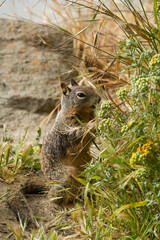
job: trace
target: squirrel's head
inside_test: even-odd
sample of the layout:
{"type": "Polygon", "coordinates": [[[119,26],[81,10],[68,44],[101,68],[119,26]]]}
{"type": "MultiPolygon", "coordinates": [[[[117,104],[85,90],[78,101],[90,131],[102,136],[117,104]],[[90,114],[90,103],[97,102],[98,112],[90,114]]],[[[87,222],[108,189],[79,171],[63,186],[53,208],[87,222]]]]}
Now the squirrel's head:
{"type": "Polygon", "coordinates": [[[69,115],[69,112],[72,112],[73,116],[74,114],[79,116],[82,115],[84,116],[83,118],[84,120],[85,115],[85,114],[90,116],[89,119],[90,120],[93,118],[95,109],[97,104],[99,103],[101,99],[91,87],[85,86],[79,86],[72,78],[71,83],[71,87],[69,87],[64,83],[61,84],[62,94],[61,102],[61,106],[63,110],[67,110],[69,115]]]}

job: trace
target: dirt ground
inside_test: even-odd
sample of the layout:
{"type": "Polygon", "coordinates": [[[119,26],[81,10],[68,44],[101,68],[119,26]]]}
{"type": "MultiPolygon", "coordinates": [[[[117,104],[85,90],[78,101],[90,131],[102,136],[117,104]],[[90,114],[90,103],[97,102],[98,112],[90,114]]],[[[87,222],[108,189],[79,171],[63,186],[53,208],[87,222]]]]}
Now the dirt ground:
{"type": "MultiPolygon", "coordinates": [[[[26,221],[23,219],[27,218],[28,224],[24,235],[26,239],[30,239],[31,233],[34,229],[36,230],[42,227],[46,233],[52,229],[56,229],[56,232],[64,239],[65,235],[69,237],[66,239],[74,239],[73,236],[76,234],[73,228],[66,230],[61,231],[56,227],[62,225],[66,226],[71,224],[73,225],[72,215],[68,213],[60,206],[50,201],[47,195],[47,188],[43,174],[40,172],[30,172],[22,171],[24,172],[17,176],[15,182],[11,184],[8,184],[1,180],[0,181],[1,196],[0,197],[0,240],[11,239],[17,239],[15,235],[11,233],[11,228],[18,234],[20,227],[20,218],[23,223],[26,221]],[[61,215],[63,217],[56,218],[61,215]],[[35,185],[32,185],[34,181],[35,185]]],[[[77,236],[75,239],[78,239],[78,234],[77,236]]]]}

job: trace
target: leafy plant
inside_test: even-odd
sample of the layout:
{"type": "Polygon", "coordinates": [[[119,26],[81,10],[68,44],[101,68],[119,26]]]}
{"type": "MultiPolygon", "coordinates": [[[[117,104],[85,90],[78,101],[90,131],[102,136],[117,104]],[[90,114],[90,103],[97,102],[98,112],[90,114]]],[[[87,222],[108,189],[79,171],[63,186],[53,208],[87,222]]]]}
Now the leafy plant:
{"type": "MultiPolygon", "coordinates": [[[[158,2],[154,0],[153,9],[153,16],[155,23],[148,17],[141,0],[140,3],[144,16],[140,15],[130,1],[124,1],[122,2],[132,15],[135,23],[129,23],[116,3],[112,1],[120,15],[119,16],[110,11],[106,5],[101,1],[97,3],[90,2],[90,6],[82,1],[73,2],[96,12],[99,18],[100,14],[109,16],[119,25],[127,39],[116,43],[116,52],[115,57],[117,64],[117,75],[120,82],[127,78],[126,85],[117,92],[117,98],[113,98],[107,91],[110,101],[103,101],[99,114],[98,133],[99,148],[101,148],[98,158],[92,165],[89,165],[85,172],[81,174],[77,180],[85,186],[85,190],[84,197],[86,209],[82,213],[82,225],[79,229],[83,235],[90,239],[158,239],[160,235],[160,219],[159,215],[160,207],[160,179],[159,175],[160,167],[159,155],[160,149],[160,102],[159,104],[160,95],[159,91],[160,87],[160,43],[159,13],[158,2]],[[85,180],[80,177],[85,176],[85,180]]],[[[101,84],[101,92],[104,97],[105,84],[103,74],[97,80],[101,84]]],[[[89,72],[86,77],[92,77],[93,72],[89,72]]],[[[95,69],[98,73],[98,63],[95,69]]],[[[93,44],[91,48],[96,48],[93,44]]],[[[99,53],[102,48],[98,48],[99,53]]],[[[104,55],[109,53],[103,52],[104,55]]]]}
{"type": "Polygon", "coordinates": [[[36,141],[34,144],[26,146],[25,142],[25,138],[27,133],[27,129],[22,139],[21,138],[18,144],[14,143],[13,139],[11,139],[3,138],[3,142],[0,145],[0,177],[6,181],[8,183],[10,183],[14,181],[14,176],[23,169],[27,168],[36,169],[40,169],[39,155],[40,153],[41,148],[41,144],[39,142],[41,134],[41,130],[40,128],[37,132],[37,136],[36,141]]]}

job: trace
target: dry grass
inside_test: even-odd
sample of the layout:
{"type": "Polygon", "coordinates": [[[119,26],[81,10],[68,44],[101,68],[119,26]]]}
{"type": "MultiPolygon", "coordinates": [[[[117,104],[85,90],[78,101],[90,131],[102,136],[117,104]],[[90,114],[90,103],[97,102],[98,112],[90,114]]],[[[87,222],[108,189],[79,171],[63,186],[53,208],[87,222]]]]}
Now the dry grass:
{"type": "MultiPolygon", "coordinates": [[[[113,0],[104,6],[101,1],[82,1],[84,0],[76,1],[66,0],[63,5],[58,3],[57,1],[53,1],[54,7],[50,6],[59,16],[61,20],[59,25],[56,24],[59,29],[69,34],[73,38],[75,63],[73,67],[79,72],[77,79],[85,84],[89,84],[91,83],[96,86],[98,85],[107,90],[103,95],[103,99],[110,98],[107,93],[112,96],[115,97],[115,93],[120,87],[128,82],[129,74],[125,73],[123,77],[119,78],[121,70],[126,64],[126,62],[119,59],[115,56],[119,50],[117,48],[117,44],[122,41],[126,40],[129,35],[138,34],[136,35],[142,34],[137,30],[130,32],[134,29],[128,29],[128,23],[140,24],[138,17],[119,1],[118,2],[117,7],[113,0]],[[64,9],[64,4],[65,6],[65,12],[64,9]]],[[[145,7],[146,12],[151,16],[153,12],[149,11],[152,7],[152,3],[148,1],[145,7]]],[[[51,19],[48,16],[48,23],[55,26],[51,19]]],[[[143,17],[143,10],[139,5],[140,12],[143,17]]]]}

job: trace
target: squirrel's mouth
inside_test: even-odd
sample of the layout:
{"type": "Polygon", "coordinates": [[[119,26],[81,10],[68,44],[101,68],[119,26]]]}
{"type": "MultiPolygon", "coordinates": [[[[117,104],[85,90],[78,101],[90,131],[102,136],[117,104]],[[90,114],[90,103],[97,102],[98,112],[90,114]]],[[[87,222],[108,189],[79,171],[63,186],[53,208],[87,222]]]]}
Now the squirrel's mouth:
{"type": "Polygon", "coordinates": [[[89,108],[94,109],[97,107],[95,105],[90,105],[92,106],[89,108]]]}

